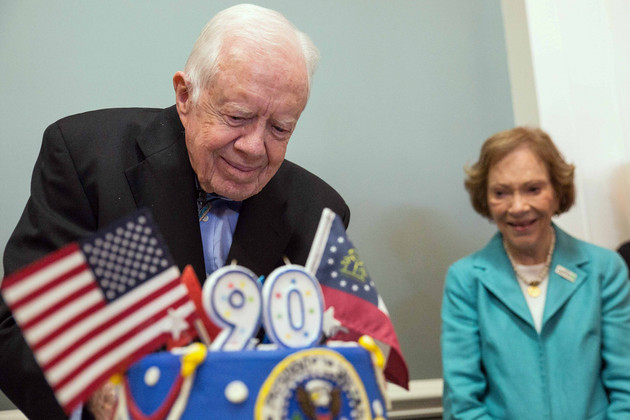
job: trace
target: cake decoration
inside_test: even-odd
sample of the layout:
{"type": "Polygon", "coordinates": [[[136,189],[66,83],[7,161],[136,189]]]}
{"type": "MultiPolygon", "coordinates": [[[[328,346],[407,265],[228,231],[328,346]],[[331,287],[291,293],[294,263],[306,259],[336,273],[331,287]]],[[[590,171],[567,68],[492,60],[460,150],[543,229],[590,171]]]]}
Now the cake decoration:
{"type": "Polygon", "coordinates": [[[257,343],[253,339],[261,324],[262,301],[261,292],[261,286],[253,272],[247,268],[233,264],[218,269],[209,276],[202,289],[203,305],[208,315],[214,323],[223,329],[211,344],[211,350],[241,350],[252,347],[257,343]]]}
{"type": "Polygon", "coordinates": [[[160,374],[160,369],[156,367],[152,367],[147,370],[144,377],[144,381],[146,385],[151,386],[155,385],[159,380],[160,374]]]}
{"type": "Polygon", "coordinates": [[[207,347],[199,343],[195,343],[184,349],[181,358],[180,366],[174,379],[169,381],[168,375],[163,375],[163,370],[154,364],[147,368],[144,375],[146,389],[156,388],[163,376],[163,383],[173,383],[168,387],[161,386],[162,392],[153,389],[153,395],[160,399],[160,403],[147,415],[146,395],[134,395],[128,374],[121,379],[120,375],[115,375],[112,381],[116,387],[117,397],[117,404],[114,415],[114,419],[126,420],[130,418],[136,420],[152,420],[171,419],[176,420],[180,418],[187,406],[188,399],[194,382],[194,374],[201,363],[205,360],[207,353],[207,347]],[[150,380],[146,381],[148,375],[150,380]]]}
{"type": "Polygon", "coordinates": [[[372,419],[370,402],[362,381],[352,364],[338,352],[327,348],[312,348],[293,353],[278,363],[267,377],[260,390],[255,407],[255,419],[276,420],[296,418],[299,414],[315,419],[335,419],[339,418],[356,419],[372,419]]]}
{"type": "Polygon", "coordinates": [[[228,401],[237,404],[244,402],[247,398],[249,394],[249,391],[245,383],[241,381],[234,381],[229,383],[225,390],[225,396],[228,401]]]}
{"type": "Polygon", "coordinates": [[[323,296],[318,282],[304,267],[296,265],[286,265],[274,270],[265,281],[263,288],[263,321],[265,330],[271,341],[285,348],[300,348],[313,346],[320,342],[323,320],[323,296]]]}

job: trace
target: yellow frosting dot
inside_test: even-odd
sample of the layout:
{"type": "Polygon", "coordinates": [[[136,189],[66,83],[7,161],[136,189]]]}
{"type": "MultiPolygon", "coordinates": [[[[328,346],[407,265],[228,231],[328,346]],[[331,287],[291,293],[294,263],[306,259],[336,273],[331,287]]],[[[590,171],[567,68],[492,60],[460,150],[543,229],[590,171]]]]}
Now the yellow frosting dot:
{"type": "Polygon", "coordinates": [[[364,335],[359,338],[358,343],[372,354],[377,366],[382,369],[384,367],[385,363],[384,355],[376,343],[373,338],[367,335],[364,335]]]}
{"type": "Polygon", "coordinates": [[[123,382],[124,377],[122,374],[118,373],[115,374],[111,376],[110,381],[113,385],[117,385],[123,382]]]}
{"type": "Polygon", "coordinates": [[[200,343],[194,343],[188,347],[188,352],[182,357],[181,366],[181,370],[182,376],[186,377],[193,373],[199,364],[205,360],[207,353],[207,347],[200,343]]]}

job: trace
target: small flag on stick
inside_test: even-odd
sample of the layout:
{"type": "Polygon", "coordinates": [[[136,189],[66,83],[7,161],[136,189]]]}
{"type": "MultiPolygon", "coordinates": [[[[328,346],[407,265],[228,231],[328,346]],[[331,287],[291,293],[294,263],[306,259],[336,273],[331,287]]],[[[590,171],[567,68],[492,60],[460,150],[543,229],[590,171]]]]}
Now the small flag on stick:
{"type": "Polygon", "coordinates": [[[194,302],[199,316],[195,323],[195,327],[199,337],[203,343],[209,346],[213,340],[217,337],[221,330],[218,326],[213,323],[206,313],[202,301],[202,290],[198,279],[191,265],[187,265],[184,269],[181,277],[181,281],[186,287],[188,291],[190,299],[194,302]]]}
{"type": "Polygon", "coordinates": [[[66,246],[4,279],[0,287],[2,293],[60,404],[68,414],[113,374],[121,370],[144,355],[163,345],[170,336],[177,338],[197,318],[196,310],[179,278],[179,269],[174,265],[148,210],[141,210],[86,239],[66,246]]]}
{"type": "Polygon", "coordinates": [[[363,335],[368,335],[378,342],[387,359],[384,372],[386,379],[407,389],[409,380],[407,367],[392,323],[384,303],[357,252],[347,235],[341,219],[331,210],[326,208],[322,214],[315,238],[306,263],[306,269],[315,275],[322,288],[326,309],[334,308],[334,318],[342,324],[342,328],[331,339],[346,341],[356,341],[363,335]]]}

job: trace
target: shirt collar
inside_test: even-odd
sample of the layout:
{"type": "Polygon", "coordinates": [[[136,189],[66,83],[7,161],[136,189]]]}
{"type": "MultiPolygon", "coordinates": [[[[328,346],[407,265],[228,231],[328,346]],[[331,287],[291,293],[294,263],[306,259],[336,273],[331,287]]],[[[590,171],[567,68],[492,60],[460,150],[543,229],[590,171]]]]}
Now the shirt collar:
{"type": "Polygon", "coordinates": [[[197,192],[197,205],[199,214],[207,213],[210,207],[214,204],[221,203],[237,213],[240,212],[242,201],[233,200],[215,193],[209,193],[203,190],[199,182],[197,177],[195,175],[195,181],[197,192]]]}

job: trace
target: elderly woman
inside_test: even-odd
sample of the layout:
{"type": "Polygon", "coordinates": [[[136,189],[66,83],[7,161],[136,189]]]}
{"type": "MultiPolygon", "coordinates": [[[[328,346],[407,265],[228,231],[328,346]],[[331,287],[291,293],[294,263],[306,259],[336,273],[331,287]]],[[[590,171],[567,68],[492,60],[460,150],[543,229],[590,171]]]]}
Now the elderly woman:
{"type": "Polygon", "coordinates": [[[493,135],[483,145],[478,162],[468,169],[465,184],[475,210],[496,224],[498,231],[485,248],[453,264],[447,274],[442,310],[442,348],[444,376],[444,419],[630,419],[630,286],[626,265],[616,253],[574,238],[552,223],[552,216],[568,211],[574,201],[574,166],[566,163],[547,134],[540,130],[519,127],[493,135]]]}

